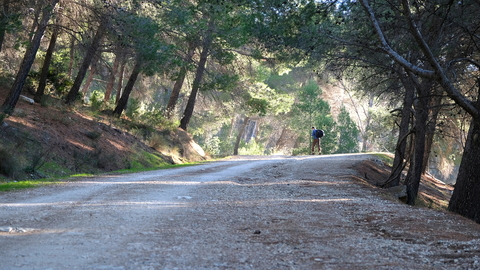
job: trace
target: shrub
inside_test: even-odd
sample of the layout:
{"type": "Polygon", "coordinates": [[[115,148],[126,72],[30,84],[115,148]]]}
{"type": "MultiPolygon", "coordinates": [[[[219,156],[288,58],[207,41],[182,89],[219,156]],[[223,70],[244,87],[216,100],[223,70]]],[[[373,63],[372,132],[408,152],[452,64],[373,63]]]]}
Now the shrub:
{"type": "Polygon", "coordinates": [[[6,175],[8,177],[14,177],[15,173],[19,171],[21,167],[20,161],[18,159],[14,154],[16,152],[12,150],[14,149],[9,149],[1,147],[0,148],[0,174],[6,175]]]}
{"type": "Polygon", "coordinates": [[[97,111],[101,109],[103,102],[103,94],[98,91],[94,91],[91,95],[90,99],[91,109],[97,111]]]}

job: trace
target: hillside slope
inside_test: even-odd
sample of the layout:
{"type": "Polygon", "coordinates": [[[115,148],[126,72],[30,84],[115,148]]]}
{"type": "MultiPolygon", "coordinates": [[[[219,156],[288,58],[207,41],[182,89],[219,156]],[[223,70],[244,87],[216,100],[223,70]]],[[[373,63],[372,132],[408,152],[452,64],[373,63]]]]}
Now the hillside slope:
{"type": "MultiPolygon", "coordinates": [[[[189,134],[180,129],[157,129],[123,119],[114,118],[106,114],[102,114],[91,111],[90,108],[79,105],[75,107],[67,107],[59,100],[50,99],[47,106],[32,104],[20,99],[15,109],[14,114],[6,119],[0,129],[0,162],[10,166],[0,166],[0,173],[8,175],[12,178],[21,180],[31,178],[62,176],[81,173],[99,173],[125,169],[155,167],[161,165],[203,160],[207,158],[202,149],[194,142],[189,134]]],[[[6,90],[0,92],[2,101],[6,95],[6,90]]]]}

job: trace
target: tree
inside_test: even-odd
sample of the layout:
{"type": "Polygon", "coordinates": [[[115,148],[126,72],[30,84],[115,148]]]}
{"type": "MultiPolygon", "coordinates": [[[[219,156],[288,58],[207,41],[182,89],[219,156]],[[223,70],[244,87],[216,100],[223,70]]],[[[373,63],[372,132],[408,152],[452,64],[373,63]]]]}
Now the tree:
{"type": "Polygon", "coordinates": [[[354,121],[350,118],[350,114],[349,114],[344,106],[342,105],[340,113],[338,116],[337,124],[337,128],[339,132],[339,141],[338,146],[337,153],[354,153],[359,152],[359,146],[358,142],[359,130],[356,125],[354,121]]]}
{"type": "Polygon", "coordinates": [[[324,130],[325,135],[322,139],[322,154],[328,154],[332,153],[336,150],[337,144],[337,135],[335,129],[336,124],[331,115],[330,108],[327,102],[320,98],[322,91],[316,82],[311,80],[298,92],[298,99],[293,106],[293,110],[292,112],[295,117],[292,119],[294,128],[305,136],[309,136],[309,141],[311,146],[312,140],[310,133],[312,126],[324,130]]]}
{"type": "MultiPolygon", "coordinates": [[[[54,25],[52,34],[50,40],[49,45],[46,52],[43,65],[41,71],[39,80],[39,84],[34,96],[34,101],[38,103],[42,100],[45,90],[47,83],[47,79],[52,59],[60,29],[59,22],[60,24],[60,16],[57,17],[56,25],[54,25]]],[[[60,9],[61,11],[61,6],[60,9]]]]}
{"type": "Polygon", "coordinates": [[[112,114],[118,117],[121,116],[122,112],[126,109],[130,95],[137,80],[139,75],[142,70],[142,62],[140,58],[139,58],[135,61],[135,65],[127,83],[124,90],[123,89],[122,94],[112,114]]]}
{"type": "Polygon", "coordinates": [[[106,23],[105,18],[102,18],[98,26],[95,34],[90,45],[87,50],[87,52],[79,69],[77,75],[71,88],[67,95],[66,100],[66,104],[73,104],[77,100],[79,93],[81,85],[84,79],[88,69],[98,51],[101,41],[106,30],[106,23]]]}
{"type": "MultiPolygon", "coordinates": [[[[2,113],[7,114],[12,114],[21,93],[21,92],[33,63],[37,52],[40,45],[41,39],[43,36],[49,20],[54,11],[55,7],[60,0],[52,0],[42,9],[42,17],[35,32],[34,36],[25,54],[22,62],[8,96],[0,108],[2,113]]],[[[0,116],[0,120],[4,118],[0,116]]]]}
{"type": "Polygon", "coordinates": [[[192,86],[191,92],[182,118],[180,122],[180,128],[186,131],[189,122],[193,114],[194,109],[197,95],[200,87],[204,73],[207,60],[212,43],[213,39],[213,32],[215,24],[214,19],[210,17],[207,30],[203,39],[202,46],[202,51],[200,55],[200,59],[197,67],[194,80],[192,86]]]}
{"type": "MultiPolygon", "coordinates": [[[[450,28],[445,27],[435,34],[442,39],[437,38],[437,42],[429,44],[423,35],[421,29],[415,21],[415,15],[421,14],[419,9],[412,8],[407,0],[401,0],[401,6],[402,14],[407,21],[411,36],[413,36],[417,45],[423,54],[431,69],[420,67],[414,63],[410,62],[391,47],[373,9],[367,0],[362,0],[361,3],[369,17],[381,44],[381,50],[390,56],[407,70],[419,76],[437,81],[452,100],[471,115],[472,119],[456,184],[449,206],[450,210],[474,220],[480,223],[480,199],[477,195],[480,191],[480,184],[476,176],[480,174],[480,159],[477,154],[480,149],[480,144],[476,141],[480,134],[480,109],[477,102],[471,100],[456,87],[449,75],[453,67],[462,74],[466,71],[475,77],[476,70],[480,69],[480,65],[473,60],[472,55],[469,51],[465,51],[439,55],[445,51],[454,52],[449,43],[453,40],[458,40],[467,45],[475,42],[475,38],[472,38],[469,27],[462,23],[456,24],[449,24],[450,28]],[[443,45],[445,50],[432,49],[432,45],[443,45]],[[452,39],[452,34],[458,35],[456,39],[452,39]],[[413,15],[412,10],[419,13],[413,15]],[[476,67],[473,70],[467,67],[476,67]],[[447,30],[450,32],[445,36],[447,30]],[[439,40],[444,42],[439,44],[439,40]]],[[[470,17],[473,23],[475,18],[472,11],[479,7],[474,3],[463,4],[450,2],[435,6],[435,11],[429,14],[434,18],[443,18],[443,21],[455,21],[455,15],[463,11],[462,18],[470,17]]],[[[427,7],[426,11],[430,13],[431,9],[427,7]]],[[[477,92],[476,99],[480,97],[477,92]]]]}

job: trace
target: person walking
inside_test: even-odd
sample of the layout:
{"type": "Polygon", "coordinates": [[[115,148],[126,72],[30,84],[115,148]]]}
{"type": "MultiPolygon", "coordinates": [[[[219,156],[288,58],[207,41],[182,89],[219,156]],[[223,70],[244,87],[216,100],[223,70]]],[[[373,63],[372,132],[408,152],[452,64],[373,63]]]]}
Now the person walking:
{"type": "Polygon", "coordinates": [[[317,135],[317,131],[315,127],[312,127],[312,130],[311,135],[313,139],[312,145],[311,148],[311,155],[313,155],[315,154],[314,149],[315,151],[315,146],[317,146],[318,154],[321,155],[321,150],[320,141],[321,135],[320,137],[318,133],[317,135]]]}

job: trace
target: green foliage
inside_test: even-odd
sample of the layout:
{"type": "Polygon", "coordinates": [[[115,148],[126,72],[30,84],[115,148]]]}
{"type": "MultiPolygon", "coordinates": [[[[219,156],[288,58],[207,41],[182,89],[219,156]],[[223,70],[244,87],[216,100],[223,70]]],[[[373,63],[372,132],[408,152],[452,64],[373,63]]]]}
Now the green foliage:
{"type": "MultiPolygon", "coordinates": [[[[49,70],[47,74],[47,78],[46,93],[52,93],[58,96],[62,96],[67,93],[69,89],[73,84],[73,82],[65,72],[58,67],[53,64],[49,67],[49,70]]],[[[36,92],[39,84],[40,74],[38,71],[32,70],[29,73],[25,87],[32,93],[36,92]]]]}
{"type": "Polygon", "coordinates": [[[0,87],[7,89],[10,88],[14,78],[13,75],[6,72],[2,72],[1,68],[0,71],[0,87]]]}
{"type": "Polygon", "coordinates": [[[126,109],[126,114],[131,120],[135,119],[139,116],[140,112],[141,104],[140,100],[135,98],[130,98],[126,109]]]}
{"type": "Polygon", "coordinates": [[[93,91],[90,97],[90,102],[92,110],[96,111],[100,110],[103,104],[104,94],[99,91],[95,90],[96,91],[93,91]]]}
{"type": "Polygon", "coordinates": [[[22,165],[18,157],[17,157],[15,149],[0,146],[0,174],[13,178],[17,172],[18,173],[21,169],[22,165]]]}
{"type": "Polygon", "coordinates": [[[0,183],[0,191],[9,191],[37,187],[42,185],[46,185],[56,183],[56,182],[49,180],[46,179],[44,180],[20,181],[18,183],[17,181],[4,183],[0,183]]]}
{"type": "Polygon", "coordinates": [[[219,73],[209,77],[209,80],[203,83],[202,82],[201,90],[204,91],[209,91],[213,90],[218,91],[230,91],[235,87],[236,87],[239,80],[239,76],[235,74],[234,74],[219,73]]]}
{"type": "Polygon", "coordinates": [[[221,154],[221,150],[220,145],[221,142],[219,137],[218,136],[214,136],[214,137],[207,139],[203,145],[202,148],[208,153],[212,156],[217,156],[221,154]]]}
{"type": "Polygon", "coordinates": [[[354,153],[359,152],[358,137],[360,132],[355,123],[350,117],[350,115],[344,106],[342,106],[340,113],[338,117],[338,124],[337,128],[339,132],[339,139],[338,148],[336,153],[354,153]]]}
{"type": "Polygon", "coordinates": [[[250,108],[250,112],[256,114],[261,115],[259,116],[264,116],[267,112],[269,105],[268,101],[264,99],[255,98],[251,97],[253,98],[248,99],[246,103],[246,105],[250,108]]]}
{"type": "Polygon", "coordinates": [[[263,145],[259,143],[258,143],[254,140],[252,140],[248,143],[242,142],[238,150],[240,156],[241,155],[264,155],[265,153],[265,149],[263,145]]]}
{"type": "Polygon", "coordinates": [[[148,111],[147,111],[142,114],[138,117],[141,123],[154,127],[158,127],[163,129],[164,130],[174,130],[177,126],[178,128],[178,123],[171,121],[165,117],[162,110],[158,109],[153,109],[148,111]]]}
{"type": "MultiPolygon", "coordinates": [[[[305,138],[304,142],[311,141],[311,127],[314,126],[318,129],[324,130],[325,135],[321,140],[322,154],[330,154],[336,151],[338,140],[338,135],[336,129],[336,124],[331,114],[329,105],[327,102],[320,98],[322,91],[315,81],[311,81],[303,87],[302,87],[298,94],[298,100],[293,106],[292,128],[297,131],[301,138],[305,138]]],[[[304,149],[304,146],[299,147],[304,149]]]]}
{"type": "Polygon", "coordinates": [[[394,121],[394,117],[385,109],[378,109],[374,110],[370,110],[371,120],[369,126],[367,126],[367,134],[369,141],[374,144],[377,151],[394,152],[397,140],[396,136],[396,132],[391,132],[397,129],[394,121]]]}

